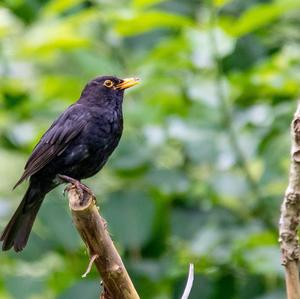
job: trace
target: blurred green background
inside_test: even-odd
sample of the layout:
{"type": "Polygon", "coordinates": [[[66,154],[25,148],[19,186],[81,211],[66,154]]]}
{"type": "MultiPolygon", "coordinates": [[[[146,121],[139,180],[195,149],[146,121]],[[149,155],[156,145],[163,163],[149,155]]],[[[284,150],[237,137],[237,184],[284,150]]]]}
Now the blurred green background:
{"type": "MultiPolygon", "coordinates": [[[[124,102],[125,130],[121,143],[101,173],[86,182],[95,192],[103,214],[141,298],[150,299],[181,298],[190,262],[195,264],[195,280],[190,299],[284,299],[284,273],[280,263],[277,229],[280,203],[287,183],[289,162],[289,126],[296,104],[295,100],[300,93],[300,0],[263,1],[257,0],[238,1],[222,0],[209,1],[185,0],[122,0],[118,1],[100,0],[7,0],[0,3],[0,228],[4,226],[24,194],[26,183],[13,192],[12,187],[21,174],[26,160],[35,144],[54,119],[69,105],[78,99],[81,90],[87,81],[99,75],[138,76],[143,80],[139,86],[128,91],[124,102]]],[[[49,194],[39,214],[27,247],[21,254],[0,252],[0,299],[44,299],[98,298],[100,290],[99,277],[94,269],[85,279],[81,278],[88,263],[87,253],[72,224],[62,186],[49,194]]]]}

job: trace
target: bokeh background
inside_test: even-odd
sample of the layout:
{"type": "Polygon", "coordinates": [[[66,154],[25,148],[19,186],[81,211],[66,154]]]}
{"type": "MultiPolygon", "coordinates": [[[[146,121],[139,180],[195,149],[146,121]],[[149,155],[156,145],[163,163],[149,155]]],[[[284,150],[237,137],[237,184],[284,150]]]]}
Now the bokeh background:
{"type": "MultiPolygon", "coordinates": [[[[111,74],[121,77],[138,76],[143,80],[140,85],[128,91],[124,102],[125,130],[121,143],[103,171],[85,182],[95,191],[103,215],[142,299],[181,298],[190,262],[195,264],[195,280],[190,299],[284,299],[284,281],[277,239],[277,225],[281,200],[287,183],[289,162],[289,126],[300,91],[300,0],[199,1],[195,0],[122,0],[118,1],[102,0],[7,0],[0,3],[0,228],[5,225],[26,189],[26,183],[13,192],[12,187],[21,174],[27,157],[42,134],[62,111],[77,99],[85,83],[98,75],[111,74]]],[[[27,248],[20,254],[0,252],[0,299],[51,299],[98,298],[100,290],[99,277],[94,269],[85,279],[81,278],[88,263],[87,253],[72,224],[67,202],[60,187],[48,195],[35,224],[27,248]]]]}

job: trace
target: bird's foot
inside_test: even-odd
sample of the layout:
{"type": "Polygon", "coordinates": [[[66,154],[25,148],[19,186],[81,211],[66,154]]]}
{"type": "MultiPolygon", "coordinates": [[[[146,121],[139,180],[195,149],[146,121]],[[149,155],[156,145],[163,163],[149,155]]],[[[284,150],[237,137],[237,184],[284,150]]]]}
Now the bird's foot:
{"type": "Polygon", "coordinates": [[[70,183],[71,185],[66,186],[65,190],[64,188],[64,193],[69,191],[74,185],[77,190],[78,190],[81,201],[85,200],[84,199],[84,191],[94,198],[95,198],[95,196],[91,189],[84,184],[80,182],[80,181],[65,175],[63,175],[57,174],[58,178],[64,183],[70,183]]]}

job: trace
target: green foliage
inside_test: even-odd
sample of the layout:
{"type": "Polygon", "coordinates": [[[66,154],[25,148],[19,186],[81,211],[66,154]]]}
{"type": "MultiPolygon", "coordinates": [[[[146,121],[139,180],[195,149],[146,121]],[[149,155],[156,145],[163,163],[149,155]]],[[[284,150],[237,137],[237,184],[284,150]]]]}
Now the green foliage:
{"type": "MultiPolygon", "coordinates": [[[[195,263],[196,278],[190,298],[271,299],[284,298],[284,282],[277,241],[277,226],[280,202],[287,182],[289,162],[289,126],[300,90],[300,76],[299,1],[220,0],[208,1],[121,0],[117,1],[23,0],[4,0],[0,5],[0,227],[4,226],[25,191],[25,185],[12,192],[11,188],[20,176],[27,157],[40,136],[60,112],[77,99],[85,82],[99,74],[114,74],[122,77],[141,76],[141,84],[128,92],[124,103],[125,131],[119,147],[101,173],[87,181],[95,193],[114,240],[142,298],[180,298],[185,284],[189,262],[195,263]]],[[[44,299],[96,298],[100,291],[99,277],[94,269],[85,279],[80,278],[88,263],[87,253],[71,222],[66,200],[59,188],[49,195],[40,212],[27,248],[20,254],[0,252],[0,298],[44,299]]]]}

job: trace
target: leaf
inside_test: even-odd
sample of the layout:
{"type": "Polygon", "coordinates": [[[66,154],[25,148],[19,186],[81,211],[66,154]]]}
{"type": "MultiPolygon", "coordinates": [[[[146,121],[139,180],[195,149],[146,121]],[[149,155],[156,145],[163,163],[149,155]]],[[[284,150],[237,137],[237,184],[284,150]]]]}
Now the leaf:
{"type": "Polygon", "coordinates": [[[133,172],[140,169],[145,167],[148,163],[150,158],[150,150],[143,146],[141,142],[143,141],[129,135],[126,140],[124,137],[118,148],[118,150],[112,159],[111,164],[114,169],[121,172],[133,172]]]}
{"type": "Polygon", "coordinates": [[[258,4],[247,10],[239,19],[235,21],[226,19],[221,20],[221,25],[227,32],[236,37],[245,35],[264,26],[269,24],[287,12],[300,7],[300,2],[297,0],[288,0],[286,1],[276,1],[271,4],[258,4]]]}
{"type": "Polygon", "coordinates": [[[136,249],[144,245],[150,239],[154,218],[154,205],[152,201],[146,193],[137,191],[131,191],[127,190],[126,192],[118,192],[112,194],[107,202],[102,206],[104,216],[108,223],[108,229],[113,233],[113,239],[120,243],[127,248],[136,249]]]}
{"type": "Polygon", "coordinates": [[[99,296],[101,292],[100,281],[98,280],[93,280],[85,279],[77,282],[72,286],[66,289],[62,294],[57,297],[57,299],[73,299],[77,298],[92,299],[99,298],[99,296]]]}
{"type": "Polygon", "coordinates": [[[165,28],[176,29],[189,26],[193,24],[191,20],[185,16],[167,13],[160,11],[150,11],[146,12],[142,12],[138,14],[129,15],[118,20],[116,24],[115,29],[120,35],[125,36],[135,35],[154,30],[160,28],[165,28]]]}
{"type": "Polygon", "coordinates": [[[213,251],[216,251],[221,239],[222,239],[221,235],[222,235],[221,231],[215,227],[207,225],[198,230],[198,231],[194,238],[190,241],[190,245],[189,246],[192,253],[196,254],[199,256],[205,255],[209,256],[213,254],[212,250],[213,251]]]}
{"type": "Polygon", "coordinates": [[[0,177],[4,178],[5,176],[5,180],[0,180],[0,190],[9,190],[9,194],[12,194],[11,189],[14,183],[18,178],[17,169],[21,171],[23,169],[25,161],[25,157],[19,154],[19,155],[12,151],[4,150],[3,147],[0,151],[0,162],[2,166],[0,168],[0,177]],[[11,165],[15,165],[12,168],[11,165]]]}
{"type": "Polygon", "coordinates": [[[199,228],[204,226],[206,221],[208,220],[206,213],[197,210],[193,210],[181,208],[174,208],[171,212],[171,223],[172,235],[184,240],[192,240],[198,232],[199,228]],[[186,223],[183,227],[182,223],[186,223]]]}
{"type": "Polygon", "coordinates": [[[21,29],[21,25],[19,22],[8,9],[0,7],[0,39],[7,36],[17,32],[21,29]]]}
{"type": "Polygon", "coordinates": [[[210,68],[214,67],[215,61],[214,53],[216,50],[219,57],[224,57],[230,54],[234,50],[235,44],[235,39],[233,38],[220,28],[217,27],[212,29],[208,30],[193,29],[187,30],[187,40],[189,41],[192,51],[192,61],[196,67],[203,68],[210,68]],[[216,45],[216,49],[214,49],[213,38],[216,45]]]}
{"type": "Polygon", "coordinates": [[[276,245],[272,246],[263,246],[257,247],[246,252],[245,251],[244,257],[248,267],[255,273],[267,275],[279,276],[283,277],[284,273],[283,269],[280,263],[280,251],[276,245]],[[276,263],[273,261],[279,261],[276,263]]]}
{"type": "Polygon", "coordinates": [[[155,169],[151,171],[150,171],[148,175],[147,176],[147,181],[151,184],[153,188],[157,189],[158,191],[168,195],[175,194],[179,194],[183,193],[187,191],[189,187],[189,182],[187,177],[184,173],[177,170],[163,169],[155,169]]]}
{"type": "Polygon", "coordinates": [[[53,16],[54,17],[58,15],[58,14],[70,9],[79,4],[85,2],[82,0],[55,0],[48,2],[48,3],[43,9],[43,13],[45,17],[53,16]]]}
{"type": "Polygon", "coordinates": [[[280,299],[285,298],[286,294],[285,291],[279,289],[274,291],[269,292],[264,295],[258,297],[255,299],[280,299]]]}
{"type": "MultiPolygon", "coordinates": [[[[214,282],[211,278],[211,277],[204,275],[195,275],[193,285],[191,292],[189,296],[189,299],[208,299],[213,298],[213,292],[214,286],[215,288],[214,282]]],[[[176,281],[175,286],[174,284],[174,289],[172,298],[181,298],[182,293],[186,283],[186,277],[183,276],[180,280],[181,281],[176,281]]]]}
{"type": "Polygon", "coordinates": [[[222,7],[232,2],[234,0],[213,0],[214,5],[217,7],[222,7]]]}
{"type": "Polygon", "coordinates": [[[222,199],[228,207],[235,208],[241,207],[242,203],[240,199],[247,191],[248,187],[244,177],[237,173],[236,174],[232,172],[227,174],[225,171],[217,174],[215,172],[215,176],[211,178],[212,183],[213,187],[222,199]]]}
{"type": "Polygon", "coordinates": [[[68,50],[72,50],[75,48],[80,48],[87,47],[90,42],[86,37],[80,35],[76,30],[71,22],[48,21],[46,22],[42,22],[38,24],[29,30],[24,37],[23,43],[19,50],[23,55],[36,55],[41,56],[45,54],[52,54],[56,51],[60,49],[68,50]]]}
{"type": "Polygon", "coordinates": [[[54,191],[48,195],[49,199],[44,202],[39,214],[41,222],[45,225],[46,235],[45,237],[53,243],[58,247],[62,247],[69,251],[73,251],[80,247],[81,242],[77,232],[73,226],[69,210],[68,209],[67,201],[60,192],[54,191]]]}
{"type": "Polygon", "coordinates": [[[32,298],[33,295],[38,295],[36,294],[42,295],[42,294],[45,289],[45,282],[43,278],[37,277],[32,277],[27,275],[25,276],[7,276],[5,279],[5,285],[7,289],[11,294],[14,299],[27,299],[32,298]]]}
{"type": "Polygon", "coordinates": [[[138,8],[143,8],[148,6],[152,6],[159,3],[167,1],[168,0],[133,0],[133,5],[138,8]]]}

